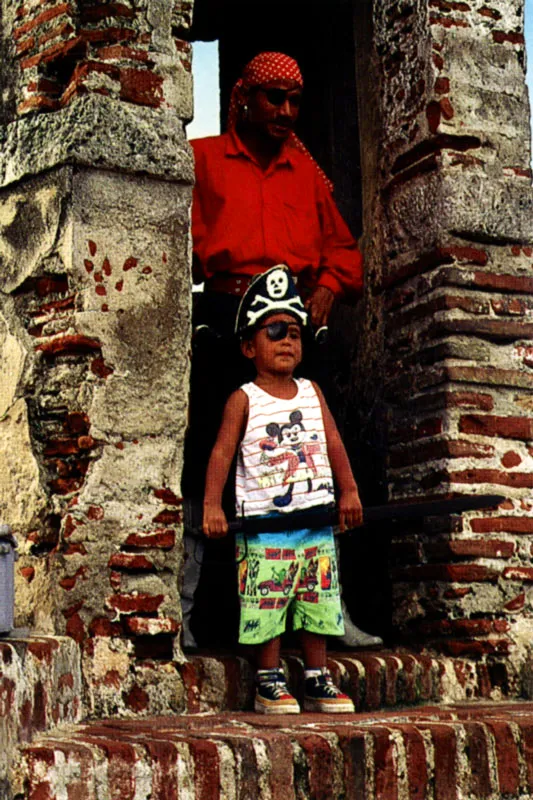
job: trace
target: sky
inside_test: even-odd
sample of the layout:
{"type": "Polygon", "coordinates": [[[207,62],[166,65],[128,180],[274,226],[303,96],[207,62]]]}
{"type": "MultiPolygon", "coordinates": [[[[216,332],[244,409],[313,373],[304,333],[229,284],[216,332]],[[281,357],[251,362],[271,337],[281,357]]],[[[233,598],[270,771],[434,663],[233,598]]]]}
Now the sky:
{"type": "MultiPolygon", "coordinates": [[[[193,65],[195,103],[195,117],[193,121],[188,127],[188,138],[195,138],[219,133],[219,103],[218,80],[218,50],[216,42],[195,42],[193,46],[194,50],[193,65]]],[[[527,62],[527,83],[529,88],[530,104],[533,113],[533,0],[525,0],[525,31],[527,62]]]]}
{"type": "Polygon", "coordinates": [[[218,46],[216,42],[194,42],[193,47],[193,63],[194,97],[195,106],[194,111],[194,119],[189,125],[187,130],[189,139],[198,138],[219,133],[219,99],[218,76],[218,46]]]}

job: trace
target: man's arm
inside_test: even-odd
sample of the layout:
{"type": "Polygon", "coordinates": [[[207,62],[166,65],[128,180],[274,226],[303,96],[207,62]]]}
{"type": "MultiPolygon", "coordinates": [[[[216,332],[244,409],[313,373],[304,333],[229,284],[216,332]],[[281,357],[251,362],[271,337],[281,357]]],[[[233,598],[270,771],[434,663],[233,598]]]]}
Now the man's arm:
{"type": "Polygon", "coordinates": [[[332,471],[338,490],[338,497],[337,504],[341,531],[362,525],[363,519],[363,512],[357,486],[345,448],[332,415],[330,411],[320,388],[313,382],[314,387],[320,402],[324,424],[328,455],[332,471]]]}
{"type": "Polygon", "coordinates": [[[361,294],[363,285],[363,268],[362,255],[356,243],[339,211],[331,194],[321,181],[317,181],[317,205],[322,235],[322,248],[317,285],[306,303],[313,325],[317,328],[327,324],[330,311],[336,297],[356,298],[361,294]]]}
{"type": "Polygon", "coordinates": [[[227,521],[222,506],[222,495],[234,455],[244,433],[248,412],[248,398],[245,392],[239,389],[230,396],[225,407],[222,421],[217,438],[211,454],[207,470],[206,483],[203,511],[203,532],[210,538],[218,538],[226,535],[228,530],[227,521]]]}

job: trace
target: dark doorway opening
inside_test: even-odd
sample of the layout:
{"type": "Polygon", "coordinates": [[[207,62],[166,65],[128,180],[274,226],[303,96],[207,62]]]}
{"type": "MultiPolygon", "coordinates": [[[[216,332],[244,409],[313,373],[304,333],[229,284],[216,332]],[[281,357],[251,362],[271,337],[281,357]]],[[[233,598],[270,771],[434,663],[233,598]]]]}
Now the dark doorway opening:
{"type": "Polygon", "coordinates": [[[305,82],[305,98],[298,124],[298,134],[334,183],[336,201],[353,234],[358,238],[362,229],[361,172],[357,107],[355,64],[355,13],[353,0],[331,0],[327,5],[311,0],[272,0],[252,3],[241,0],[195,0],[191,40],[219,40],[221,108],[221,129],[225,130],[226,116],[231,90],[243,67],[254,55],[263,50],[281,51],[295,58],[301,67],[305,82]]]}
{"type": "MultiPolygon", "coordinates": [[[[191,41],[218,41],[221,130],[225,130],[230,94],[246,63],[260,51],[281,51],[297,59],[304,77],[304,98],[296,132],[334,183],[337,205],[355,237],[360,238],[363,226],[362,178],[356,71],[356,44],[360,13],[356,0],[331,0],[327,5],[314,0],[273,0],[251,3],[247,0],[195,0],[191,41]]],[[[330,326],[327,357],[329,370],[333,377],[332,386],[327,398],[345,440],[365,502],[369,504],[384,501],[384,482],[372,479],[382,471],[382,453],[377,453],[361,431],[361,415],[357,407],[357,388],[354,384],[354,364],[358,347],[358,310],[338,302],[330,326]]],[[[365,630],[388,637],[390,632],[391,600],[387,560],[388,538],[367,529],[359,536],[354,535],[342,543],[341,567],[345,599],[356,623],[365,630]]],[[[199,644],[210,647],[234,645],[235,627],[227,626],[221,618],[237,615],[234,571],[230,568],[232,554],[229,542],[220,541],[210,545],[205,561],[193,619],[193,628],[199,644]]]]}

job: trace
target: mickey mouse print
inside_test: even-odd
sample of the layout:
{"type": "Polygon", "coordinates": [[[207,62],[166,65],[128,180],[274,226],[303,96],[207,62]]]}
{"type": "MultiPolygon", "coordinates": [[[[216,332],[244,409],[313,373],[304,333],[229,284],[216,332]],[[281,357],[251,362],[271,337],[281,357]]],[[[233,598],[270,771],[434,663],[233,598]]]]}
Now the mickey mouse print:
{"type": "Polygon", "coordinates": [[[247,516],[263,515],[274,512],[301,510],[334,503],[334,490],[331,470],[327,456],[327,448],[320,401],[311,382],[304,379],[297,379],[298,392],[295,398],[285,400],[274,397],[253,383],[241,387],[249,397],[248,424],[241,444],[236,481],[237,515],[243,513],[247,516]]]}

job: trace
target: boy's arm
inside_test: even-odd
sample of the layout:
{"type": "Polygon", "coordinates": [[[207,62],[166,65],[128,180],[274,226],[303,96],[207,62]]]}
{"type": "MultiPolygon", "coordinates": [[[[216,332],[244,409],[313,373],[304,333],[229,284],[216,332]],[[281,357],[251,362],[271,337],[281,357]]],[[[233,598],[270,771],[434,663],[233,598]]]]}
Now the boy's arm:
{"type": "Polygon", "coordinates": [[[226,535],[228,528],[227,521],[221,504],[223,491],[225,486],[229,470],[238,445],[242,437],[248,415],[248,398],[245,392],[239,389],[230,396],[225,407],[219,432],[208,463],[203,511],[203,532],[210,538],[218,538],[226,535]]]}
{"type": "Polygon", "coordinates": [[[362,525],[363,519],[363,512],[357,486],[345,448],[332,415],[330,411],[320,388],[313,382],[314,387],[320,402],[324,424],[328,455],[332,471],[338,488],[339,494],[337,503],[339,515],[339,522],[341,531],[362,525]]]}

